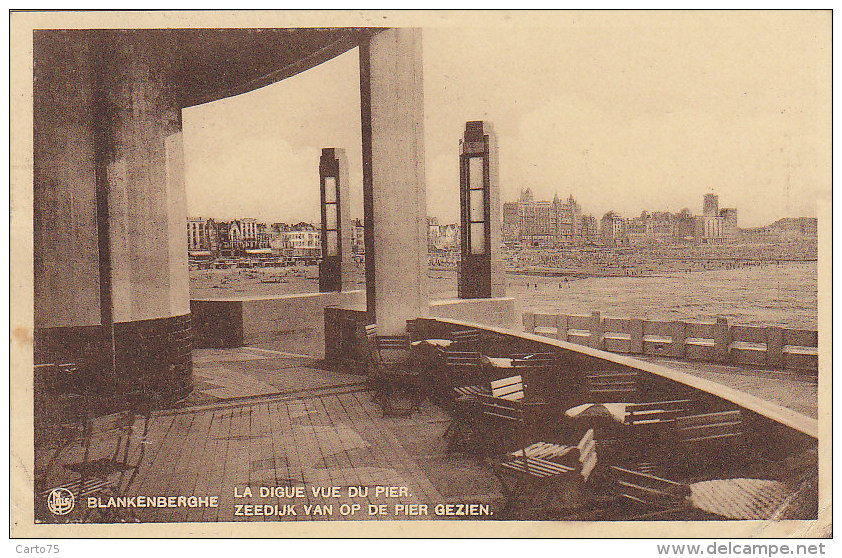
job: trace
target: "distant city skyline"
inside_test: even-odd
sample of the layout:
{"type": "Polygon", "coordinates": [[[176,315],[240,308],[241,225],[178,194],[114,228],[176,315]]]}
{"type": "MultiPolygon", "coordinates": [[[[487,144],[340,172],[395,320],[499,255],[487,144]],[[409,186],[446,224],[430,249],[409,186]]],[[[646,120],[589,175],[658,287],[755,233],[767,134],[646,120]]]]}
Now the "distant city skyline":
{"type": "MultiPolygon", "coordinates": [[[[651,208],[643,208],[640,212],[633,214],[625,214],[611,208],[601,215],[597,215],[579,204],[574,193],[569,193],[563,197],[559,192],[558,197],[565,202],[570,196],[577,202],[583,215],[590,215],[598,219],[606,213],[611,212],[623,218],[633,218],[638,217],[643,213],[651,214],[658,213],[666,213],[677,214],[687,209],[691,215],[700,215],[704,213],[704,198],[698,202],[698,211],[692,207],[672,208],[655,207],[651,208]]],[[[296,217],[287,220],[269,217],[264,219],[256,219],[268,225],[276,223],[282,223],[292,225],[304,222],[317,225],[321,223],[319,218],[311,219],[296,217]]],[[[231,221],[243,219],[256,218],[252,215],[237,215],[229,217],[224,217],[216,215],[196,215],[190,214],[188,218],[212,219],[222,221],[231,221]]],[[[459,227],[459,215],[451,220],[444,219],[438,215],[428,213],[428,219],[434,219],[441,225],[448,225],[455,224],[459,227]]],[[[523,192],[519,192],[519,195],[511,199],[501,199],[501,211],[502,204],[518,202],[523,192]]],[[[358,216],[351,215],[350,220],[363,222],[362,215],[358,216]]],[[[533,192],[533,198],[535,202],[552,202],[552,198],[548,199],[536,199],[533,192]]],[[[764,226],[773,225],[774,221],[752,226],[764,226]]],[[[717,196],[717,203],[722,203],[716,192],[708,192],[717,196]]],[[[739,227],[743,229],[752,227],[739,227]]],[[[740,208],[732,208],[738,210],[740,208]]]]}
{"type": "MultiPolygon", "coordinates": [[[[486,119],[494,124],[499,143],[501,200],[516,200],[521,188],[531,188],[536,200],[573,195],[586,213],[599,217],[611,209],[624,216],[639,215],[642,210],[701,212],[702,195],[716,192],[725,206],[740,208],[740,227],[764,226],[784,217],[816,216],[816,199],[830,193],[830,121],[829,52],[823,49],[826,38],[815,34],[817,12],[788,12],[785,17],[767,12],[590,12],[553,16],[569,22],[559,29],[424,28],[425,151],[428,213],[444,222],[458,222],[458,140],[466,120],[486,119]]],[[[300,75],[254,92],[184,110],[184,128],[188,209],[191,215],[215,215],[224,219],[248,214],[262,220],[318,220],[318,160],[321,147],[345,147],[349,157],[352,216],[362,216],[358,63],[356,49],[300,75]]]]}

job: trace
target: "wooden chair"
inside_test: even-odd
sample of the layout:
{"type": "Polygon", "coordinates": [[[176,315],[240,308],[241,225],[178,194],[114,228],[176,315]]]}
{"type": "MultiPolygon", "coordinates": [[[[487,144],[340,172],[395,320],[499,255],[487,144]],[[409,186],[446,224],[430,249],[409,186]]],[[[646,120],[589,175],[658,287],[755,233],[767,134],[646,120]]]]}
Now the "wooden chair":
{"type": "Polygon", "coordinates": [[[411,319],[407,321],[407,332],[410,338],[411,343],[422,341],[426,338],[421,333],[421,328],[417,319],[411,319]]]}
{"type": "MultiPolygon", "coordinates": [[[[458,434],[451,439],[450,450],[456,441],[466,441],[471,439],[475,431],[483,429],[482,424],[478,426],[476,418],[479,401],[489,397],[515,402],[522,403],[525,395],[525,386],[521,375],[492,380],[489,385],[478,385],[458,387],[454,389],[457,397],[454,407],[452,426],[448,433],[458,434]]],[[[475,443],[474,446],[482,446],[475,443]]]]}
{"type": "Polygon", "coordinates": [[[481,335],[479,330],[473,329],[468,329],[466,330],[460,330],[452,331],[450,335],[453,342],[452,348],[463,351],[480,351],[481,347],[480,346],[481,335]]]}
{"type": "MultiPolygon", "coordinates": [[[[639,371],[587,371],[584,376],[585,384],[585,400],[590,403],[629,403],[639,400],[639,371]]],[[[625,464],[636,459],[637,446],[630,443],[625,417],[619,423],[612,420],[600,420],[593,424],[600,450],[600,457],[605,461],[625,464]]]]}
{"type": "Polygon", "coordinates": [[[480,353],[475,351],[462,351],[449,348],[445,353],[445,361],[447,368],[451,397],[457,397],[478,392],[488,392],[487,383],[484,373],[480,353]]]}
{"type": "Polygon", "coordinates": [[[447,377],[446,393],[439,398],[451,410],[451,422],[443,435],[448,439],[447,451],[451,452],[460,447],[476,447],[474,427],[476,420],[476,395],[490,395],[489,385],[485,380],[480,353],[471,351],[459,351],[449,348],[445,353],[445,362],[447,377]]]}
{"type": "Polygon", "coordinates": [[[76,373],[77,369],[74,363],[57,364],[51,363],[34,365],[33,387],[34,393],[34,417],[36,425],[36,436],[38,435],[37,425],[66,420],[66,404],[81,397],[82,390],[77,382],[76,373]]]}
{"type": "Polygon", "coordinates": [[[529,353],[525,354],[511,354],[513,368],[530,370],[535,374],[546,372],[552,374],[554,370],[558,368],[558,356],[553,353],[529,353]]]}
{"type": "Polygon", "coordinates": [[[539,394],[543,397],[556,399],[557,394],[556,384],[562,375],[560,371],[558,356],[554,353],[541,352],[528,354],[512,354],[512,368],[522,376],[529,389],[531,394],[539,394]]]}
{"type": "Polygon", "coordinates": [[[690,487],[686,484],[676,482],[658,477],[651,474],[615,466],[610,466],[610,472],[617,495],[634,504],[623,519],[681,519],[689,508],[690,487]]]}
{"type": "Polygon", "coordinates": [[[72,363],[56,364],[52,363],[34,365],[33,385],[34,389],[34,416],[35,484],[36,493],[41,491],[48,473],[53,468],[58,457],[66,446],[79,437],[83,422],[86,415],[83,406],[83,392],[78,381],[76,364],[72,363]]]}
{"type": "Polygon", "coordinates": [[[596,454],[592,431],[588,431],[577,446],[567,447],[545,442],[529,443],[529,428],[523,405],[518,401],[489,396],[478,396],[480,426],[485,441],[485,447],[493,461],[493,472],[500,481],[506,497],[505,513],[514,506],[520,511],[536,511],[543,515],[547,511],[580,506],[586,502],[585,484],[596,464],[596,454]],[[504,443],[504,452],[496,452],[492,449],[500,443],[504,443]],[[514,445],[520,449],[505,451],[507,445],[514,445]]]}
{"type": "Polygon", "coordinates": [[[382,406],[383,416],[405,416],[411,413],[413,409],[418,410],[423,395],[420,375],[418,369],[412,365],[410,339],[408,335],[392,335],[388,336],[377,336],[378,370],[375,390],[376,398],[382,406]],[[412,405],[409,409],[398,408],[393,405],[392,396],[399,389],[409,394],[412,405]]]}
{"type": "Polygon", "coordinates": [[[550,352],[534,352],[532,353],[515,353],[510,355],[513,361],[519,361],[530,364],[534,366],[544,366],[548,367],[555,366],[559,356],[550,352]]]}
{"type": "Polygon", "coordinates": [[[523,380],[521,375],[512,376],[510,377],[490,381],[491,393],[492,397],[514,401],[518,401],[524,399],[524,387],[523,380]]]}
{"type": "Polygon", "coordinates": [[[132,507],[108,507],[101,511],[96,508],[86,508],[82,503],[82,498],[95,495],[118,498],[126,495],[136,478],[145,455],[148,433],[152,415],[158,405],[156,395],[146,392],[135,392],[125,396],[104,396],[85,395],[86,415],[76,432],[78,437],[66,444],[66,450],[76,444],[78,451],[67,459],[77,459],[63,464],[64,478],[69,475],[72,479],[57,485],[48,484],[51,471],[47,470],[39,492],[40,501],[44,503],[54,490],[62,489],[72,493],[80,509],[86,509],[83,520],[93,511],[99,511],[103,521],[117,521],[136,520],[132,507]],[[123,407],[115,412],[114,407],[123,407]]]}
{"type": "Polygon", "coordinates": [[[560,354],[551,352],[535,352],[537,353],[512,354],[512,365],[523,377],[528,389],[528,396],[532,395],[544,398],[553,402],[556,423],[561,418],[564,410],[582,401],[581,386],[582,385],[580,372],[574,367],[566,364],[560,354]]]}
{"type": "Polygon", "coordinates": [[[363,326],[360,340],[363,346],[362,351],[365,359],[366,373],[366,383],[368,388],[376,391],[377,385],[377,376],[379,372],[380,364],[380,356],[377,345],[377,328],[375,324],[371,324],[363,326]]]}
{"type": "Polygon", "coordinates": [[[735,410],[680,416],[674,418],[674,443],[671,459],[691,469],[697,469],[712,466],[732,466],[744,460],[746,456],[746,447],[741,410],[735,410]]]}
{"type": "Polygon", "coordinates": [[[506,357],[511,356],[511,347],[516,341],[506,335],[491,331],[481,331],[479,338],[479,350],[488,356],[499,357],[506,357]]]}
{"type": "Polygon", "coordinates": [[[418,368],[424,392],[433,396],[438,400],[442,397],[438,387],[447,384],[447,369],[444,354],[446,347],[445,340],[431,338],[423,333],[418,319],[409,319],[407,323],[407,329],[413,353],[412,355],[413,365],[418,368]]]}
{"type": "Polygon", "coordinates": [[[582,478],[587,483],[597,463],[597,447],[592,430],[588,430],[576,446],[567,446],[554,443],[542,442],[536,442],[520,450],[509,452],[508,459],[509,466],[520,470],[529,465],[529,459],[536,459],[548,460],[581,471],[582,478]],[[524,453],[528,461],[524,464],[524,453]]]}
{"type": "Polygon", "coordinates": [[[420,324],[421,319],[411,319],[407,321],[407,331],[409,335],[412,346],[421,345],[425,345],[442,351],[453,344],[452,340],[446,338],[447,336],[432,337],[424,332],[424,328],[420,324]]]}
{"type": "Polygon", "coordinates": [[[632,402],[637,400],[639,396],[639,373],[635,371],[595,371],[586,373],[586,388],[588,401],[596,403],[611,402],[632,402]]]}
{"type": "Polygon", "coordinates": [[[666,425],[672,423],[679,417],[689,414],[693,404],[692,400],[683,399],[681,400],[673,400],[630,404],[626,408],[625,424],[631,426],[644,427],[666,425]]]}
{"type": "Polygon", "coordinates": [[[670,442],[664,438],[669,436],[676,419],[690,413],[694,401],[683,399],[652,402],[627,404],[625,408],[626,413],[622,426],[611,433],[616,439],[601,439],[602,446],[615,464],[623,464],[624,467],[640,471],[639,467],[632,467],[628,464],[644,461],[649,463],[661,461],[664,445],[670,442]]]}

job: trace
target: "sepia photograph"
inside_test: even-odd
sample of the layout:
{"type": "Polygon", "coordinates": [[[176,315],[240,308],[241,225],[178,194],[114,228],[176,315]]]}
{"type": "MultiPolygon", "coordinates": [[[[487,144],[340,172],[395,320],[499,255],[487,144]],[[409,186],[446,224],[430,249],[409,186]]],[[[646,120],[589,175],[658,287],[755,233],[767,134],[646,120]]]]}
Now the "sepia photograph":
{"type": "Polygon", "coordinates": [[[274,11],[214,12],[11,12],[11,536],[16,537],[343,536],[414,537],[831,537],[831,351],[832,11],[274,11]]]}

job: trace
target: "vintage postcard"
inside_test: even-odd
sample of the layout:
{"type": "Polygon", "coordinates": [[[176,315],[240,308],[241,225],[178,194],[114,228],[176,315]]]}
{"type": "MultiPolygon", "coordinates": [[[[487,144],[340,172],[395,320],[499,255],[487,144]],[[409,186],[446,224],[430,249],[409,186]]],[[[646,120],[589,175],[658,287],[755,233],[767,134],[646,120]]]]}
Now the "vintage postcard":
{"type": "Polygon", "coordinates": [[[792,11],[292,12],[11,12],[11,533],[13,537],[533,537],[829,537],[831,533],[831,11],[792,11]]]}

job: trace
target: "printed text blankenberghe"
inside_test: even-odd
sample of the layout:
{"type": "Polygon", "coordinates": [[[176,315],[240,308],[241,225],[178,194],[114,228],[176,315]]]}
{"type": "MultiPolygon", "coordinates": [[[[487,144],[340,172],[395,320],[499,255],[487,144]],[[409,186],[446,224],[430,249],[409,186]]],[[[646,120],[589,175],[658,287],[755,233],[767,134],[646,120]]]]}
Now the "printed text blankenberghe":
{"type": "Polygon", "coordinates": [[[209,507],[213,508],[218,507],[218,496],[131,496],[127,497],[87,497],[87,508],[182,508],[180,507],[193,508],[209,507]]]}

